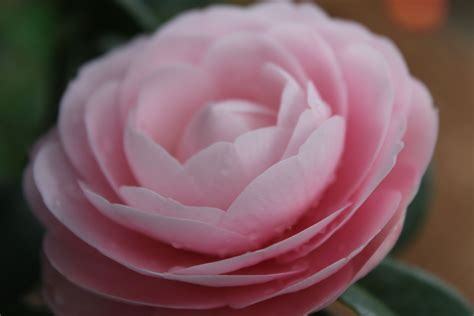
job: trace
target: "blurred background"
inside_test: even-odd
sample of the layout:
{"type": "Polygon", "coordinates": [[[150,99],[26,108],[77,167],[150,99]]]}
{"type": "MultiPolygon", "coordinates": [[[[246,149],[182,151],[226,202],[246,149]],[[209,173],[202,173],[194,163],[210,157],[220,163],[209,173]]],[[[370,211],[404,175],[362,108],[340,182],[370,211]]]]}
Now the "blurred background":
{"type": "MultiPolygon", "coordinates": [[[[0,242],[2,253],[0,264],[0,314],[5,311],[1,306],[8,306],[9,315],[25,315],[25,304],[35,311],[35,306],[41,304],[36,293],[39,286],[39,264],[42,229],[30,213],[22,197],[21,186],[22,170],[27,162],[29,149],[36,138],[53,125],[56,119],[59,101],[67,83],[75,74],[79,65],[140,33],[151,29],[183,10],[219,2],[249,3],[253,1],[171,0],[112,0],[104,1],[82,0],[0,0],[0,242]]],[[[390,37],[403,53],[413,75],[427,84],[439,109],[441,123],[439,139],[433,163],[420,194],[411,206],[404,235],[397,248],[398,255],[405,261],[431,272],[459,290],[470,302],[474,303],[474,88],[474,0],[318,0],[319,4],[331,15],[359,21],[375,32],[390,37]],[[400,250],[409,240],[409,245],[400,250]]]]}

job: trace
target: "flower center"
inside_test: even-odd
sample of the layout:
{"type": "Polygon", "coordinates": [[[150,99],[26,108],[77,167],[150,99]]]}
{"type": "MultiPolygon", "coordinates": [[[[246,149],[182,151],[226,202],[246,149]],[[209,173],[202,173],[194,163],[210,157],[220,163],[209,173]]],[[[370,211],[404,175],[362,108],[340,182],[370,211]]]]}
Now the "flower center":
{"type": "Polygon", "coordinates": [[[239,136],[248,131],[275,124],[276,114],[268,108],[247,100],[239,100],[227,100],[220,102],[210,104],[202,108],[192,119],[186,128],[180,141],[175,155],[178,160],[183,162],[196,153],[214,143],[221,141],[232,142],[239,136]]]}

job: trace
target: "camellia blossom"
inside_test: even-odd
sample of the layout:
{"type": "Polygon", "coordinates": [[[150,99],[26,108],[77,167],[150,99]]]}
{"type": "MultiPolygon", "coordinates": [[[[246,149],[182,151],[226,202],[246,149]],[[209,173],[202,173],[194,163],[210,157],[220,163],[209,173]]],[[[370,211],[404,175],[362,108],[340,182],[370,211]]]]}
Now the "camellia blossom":
{"type": "Polygon", "coordinates": [[[411,76],[400,53],[389,40],[373,34],[357,23],[331,18],[312,4],[266,3],[248,7],[216,6],[184,13],[163,26],[155,34],[138,39],[84,66],[63,97],[58,125],[38,142],[34,149],[32,162],[25,172],[25,190],[31,205],[47,229],[44,245],[44,295],[56,315],[144,315],[265,315],[296,316],[324,308],[384,258],[399,237],[408,203],[413,199],[433,151],[437,132],[437,115],[427,88],[411,76]]]}

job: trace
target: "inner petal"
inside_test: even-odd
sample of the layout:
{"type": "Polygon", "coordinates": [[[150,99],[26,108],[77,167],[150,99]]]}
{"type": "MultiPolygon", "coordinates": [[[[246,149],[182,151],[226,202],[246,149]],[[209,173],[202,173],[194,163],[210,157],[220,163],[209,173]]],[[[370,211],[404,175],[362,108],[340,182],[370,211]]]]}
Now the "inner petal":
{"type": "Polygon", "coordinates": [[[227,100],[221,102],[209,104],[200,110],[192,119],[190,123],[187,127],[179,144],[176,156],[179,160],[183,162],[196,153],[216,142],[223,141],[232,142],[239,136],[249,131],[263,127],[273,125],[275,121],[275,114],[267,108],[252,102],[243,100],[227,100]]]}

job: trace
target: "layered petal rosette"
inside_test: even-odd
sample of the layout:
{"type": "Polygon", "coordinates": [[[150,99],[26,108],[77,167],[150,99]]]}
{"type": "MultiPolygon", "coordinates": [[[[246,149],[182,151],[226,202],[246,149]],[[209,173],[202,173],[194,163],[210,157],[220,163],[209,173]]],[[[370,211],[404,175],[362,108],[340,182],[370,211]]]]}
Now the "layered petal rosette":
{"type": "Polygon", "coordinates": [[[44,292],[48,304],[57,315],[265,315],[296,316],[324,308],[378,263],[393,246],[401,230],[406,209],[431,158],[437,131],[437,116],[428,90],[411,76],[399,52],[389,40],[373,34],[358,24],[329,17],[317,7],[309,4],[260,4],[249,7],[217,6],[185,13],[172,20],[151,36],[140,38],[84,66],[63,97],[58,125],[34,147],[33,160],[25,173],[25,190],[35,212],[47,228],[44,244],[44,292]]]}

